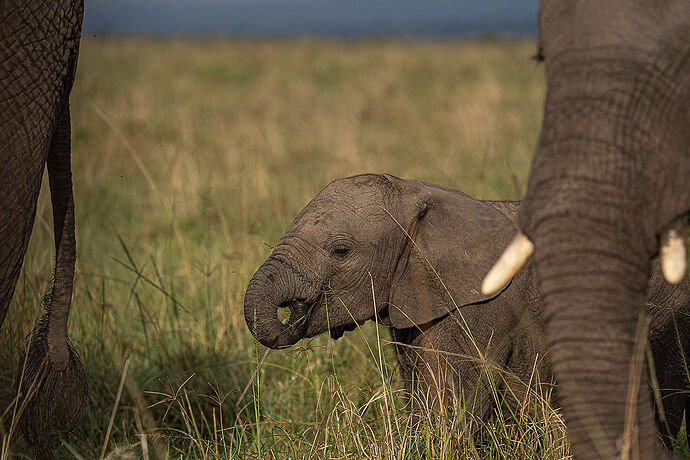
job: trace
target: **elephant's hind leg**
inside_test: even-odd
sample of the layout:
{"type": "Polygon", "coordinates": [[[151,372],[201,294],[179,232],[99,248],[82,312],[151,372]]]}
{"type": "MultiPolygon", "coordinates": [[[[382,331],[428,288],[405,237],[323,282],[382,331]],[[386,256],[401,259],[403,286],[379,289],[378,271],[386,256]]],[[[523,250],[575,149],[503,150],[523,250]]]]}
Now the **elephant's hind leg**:
{"type": "Polygon", "coordinates": [[[55,438],[68,432],[74,427],[83,412],[87,398],[86,378],[82,362],[70,344],[67,334],[67,324],[71,301],[75,262],[74,209],[70,163],[70,116],[69,107],[67,103],[59,115],[55,133],[52,139],[47,162],[49,175],[53,212],[56,254],[54,274],[50,290],[44,299],[43,306],[46,311],[31,335],[25,358],[21,362],[17,385],[20,398],[26,399],[27,403],[21,415],[20,426],[23,434],[30,444],[36,446],[38,456],[49,456],[50,446],[55,438]]]}

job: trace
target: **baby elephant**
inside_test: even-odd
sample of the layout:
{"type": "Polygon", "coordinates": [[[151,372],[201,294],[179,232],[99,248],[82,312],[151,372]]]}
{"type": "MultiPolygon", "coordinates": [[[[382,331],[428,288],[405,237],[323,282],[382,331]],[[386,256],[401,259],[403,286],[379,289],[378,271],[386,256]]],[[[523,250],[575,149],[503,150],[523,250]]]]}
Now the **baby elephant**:
{"type": "MultiPolygon", "coordinates": [[[[437,405],[450,397],[480,418],[488,415],[497,400],[489,397],[492,388],[503,394],[506,402],[513,407],[524,399],[528,382],[551,384],[551,374],[542,341],[542,306],[531,267],[524,269],[495,295],[487,296],[479,292],[482,278],[516,233],[514,222],[519,202],[478,201],[461,192],[428,183],[400,179],[386,174],[358,176],[336,180],[323,189],[297,216],[264,264],[256,271],[245,293],[245,321],[258,341],[271,348],[288,347],[303,338],[329,331],[334,340],[371,318],[389,326],[403,378],[411,391],[437,405]],[[279,310],[289,310],[289,318],[282,322],[279,310]]],[[[649,293],[651,321],[650,341],[659,377],[665,409],[658,422],[674,435],[678,432],[686,402],[687,373],[675,372],[686,351],[679,348],[678,329],[683,337],[690,298],[687,283],[672,287],[664,283],[656,266],[649,293]]]]}

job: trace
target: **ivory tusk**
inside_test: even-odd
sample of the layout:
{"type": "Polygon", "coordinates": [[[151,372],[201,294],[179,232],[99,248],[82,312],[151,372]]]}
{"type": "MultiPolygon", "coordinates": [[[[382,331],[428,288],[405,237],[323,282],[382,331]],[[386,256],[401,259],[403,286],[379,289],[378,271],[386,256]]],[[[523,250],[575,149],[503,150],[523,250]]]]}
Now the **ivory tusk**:
{"type": "Polygon", "coordinates": [[[519,232],[497,261],[485,277],[481,287],[483,295],[491,295],[497,292],[511,280],[524,264],[528,261],[532,254],[534,249],[534,245],[524,234],[519,232]]]}
{"type": "Polygon", "coordinates": [[[671,229],[666,233],[665,238],[662,238],[662,244],[660,250],[662,272],[665,278],[669,283],[676,284],[682,280],[686,271],[686,250],[684,238],[679,235],[675,230],[671,229]]]}

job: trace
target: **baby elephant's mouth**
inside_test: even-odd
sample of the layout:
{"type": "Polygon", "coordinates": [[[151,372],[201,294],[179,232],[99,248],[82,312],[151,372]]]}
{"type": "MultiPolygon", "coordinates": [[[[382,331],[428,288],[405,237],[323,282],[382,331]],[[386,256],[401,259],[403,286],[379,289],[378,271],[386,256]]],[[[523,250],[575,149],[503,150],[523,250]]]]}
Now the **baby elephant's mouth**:
{"type": "Polygon", "coordinates": [[[345,332],[351,331],[357,328],[357,323],[352,323],[354,324],[349,324],[341,326],[335,327],[330,328],[330,335],[333,340],[337,340],[343,336],[345,332]]]}

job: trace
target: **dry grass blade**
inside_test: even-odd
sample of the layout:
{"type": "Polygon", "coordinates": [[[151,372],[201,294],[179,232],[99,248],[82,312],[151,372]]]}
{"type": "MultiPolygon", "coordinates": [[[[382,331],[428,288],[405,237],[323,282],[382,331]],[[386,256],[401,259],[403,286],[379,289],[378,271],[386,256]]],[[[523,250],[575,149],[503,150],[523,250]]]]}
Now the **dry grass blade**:
{"type": "Polygon", "coordinates": [[[121,377],[116,396],[112,409],[110,418],[101,450],[99,458],[101,460],[105,457],[105,454],[110,436],[115,417],[119,404],[126,377],[130,361],[128,357],[125,362],[121,377]]]}
{"type": "Polygon", "coordinates": [[[626,407],[622,447],[621,452],[621,460],[639,460],[638,443],[637,409],[639,393],[645,354],[644,353],[647,342],[647,333],[649,325],[649,319],[645,312],[641,312],[639,317],[635,334],[635,338],[628,379],[628,389],[626,399],[626,407]]]}

